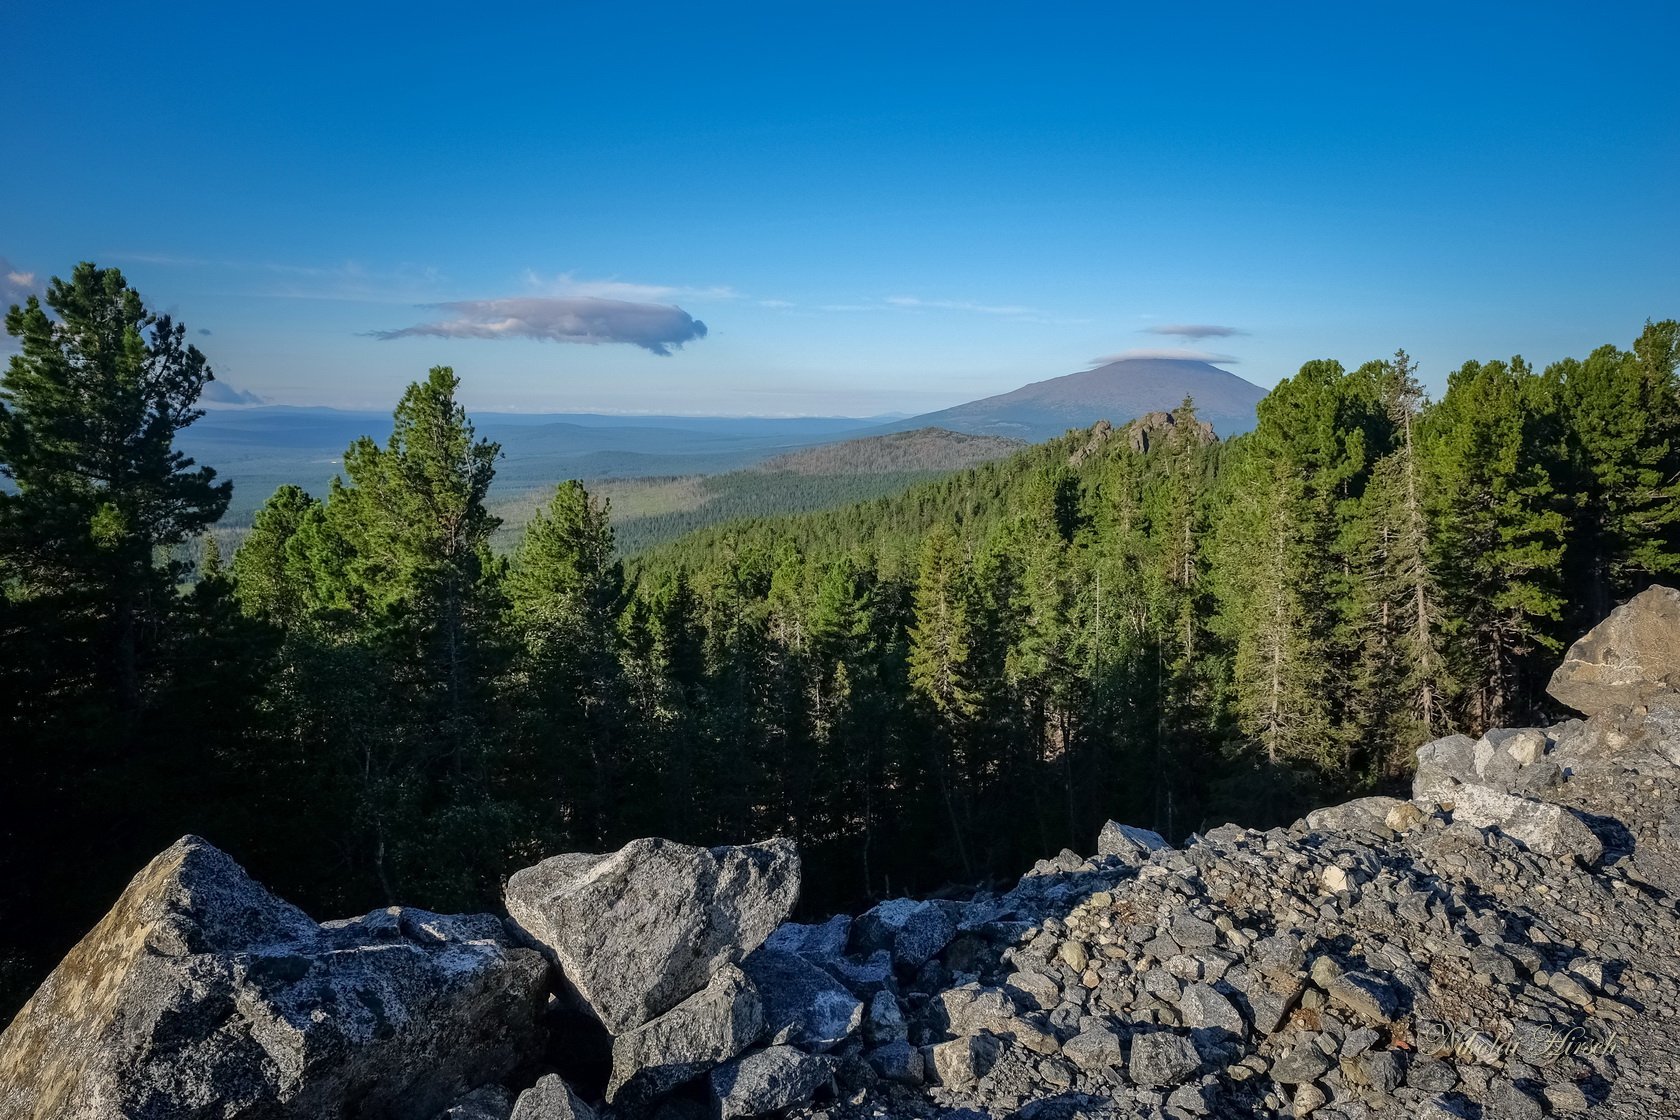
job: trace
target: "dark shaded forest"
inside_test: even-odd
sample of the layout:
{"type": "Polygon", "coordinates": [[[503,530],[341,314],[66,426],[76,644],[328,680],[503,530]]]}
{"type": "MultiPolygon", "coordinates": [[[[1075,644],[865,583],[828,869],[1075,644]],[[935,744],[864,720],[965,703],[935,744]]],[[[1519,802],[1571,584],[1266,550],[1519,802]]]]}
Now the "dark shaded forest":
{"type": "Polygon", "coordinates": [[[268,499],[235,556],[221,558],[209,532],[229,503],[229,486],[174,448],[212,371],[178,322],[150,313],[117,271],[84,266],[5,318],[18,347],[0,387],[0,751],[0,1016],[7,1016],[149,856],[185,831],[205,834],[278,892],[325,918],[399,901],[444,910],[494,907],[504,874],[560,850],[601,850],[649,833],[700,843],[790,834],[806,854],[805,905],[814,911],[1014,874],[1065,845],[1084,850],[1109,816],[1182,836],[1228,819],[1261,826],[1287,821],[1322,798],[1399,783],[1418,744],[1447,732],[1531,721],[1558,649],[1618,601],[1680,568],[1680,335],[1674,321],[1647,324],[1629,351],[1611,345],[1537,371],[1519,358],[1463,364],[1431,403],[1404,353],[1352,369],[1314,360],[1265,397],[1256,431],[1221,444],[1194,421],[1194,404],[1121,430],[1100,425],[890,497],[795,517],[732,522],[622,561],[604,507],[577,482],[562,482],[507,556],[489,547],[499,522],[485,507],[499,449],[473,432],[450,369],[435,368],[401,397],[389,441],[355,440],[326,494],[285,486],[268,499]]]}

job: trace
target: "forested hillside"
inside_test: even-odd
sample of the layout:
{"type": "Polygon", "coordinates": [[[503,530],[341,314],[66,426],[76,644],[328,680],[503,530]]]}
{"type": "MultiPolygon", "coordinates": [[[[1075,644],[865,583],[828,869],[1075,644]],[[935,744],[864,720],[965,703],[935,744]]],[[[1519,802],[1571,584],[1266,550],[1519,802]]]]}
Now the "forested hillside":
{"type": "Polygon", "coordinates": [[[284,487],[267,500],[231,563],[208,551],[195,578],[161,557],[204,538],[228,504],[228,488],[173,448],[211,371],[180,325],[148,313],[117,272],[85,266],[6,318],[21,347],[3,379],[0,462],[16,490],[0,498],[0,734],[8,769],[0,788],[0,911],[8,1012],[149,854],[186,832],[203,833],[307,909],[345,913],[396,900],[444,909],[484,906],[509,870],[557,851],[606,850],[642,834],[703,843],[783,833],[801,842],[812,909],[1002,874],[1090,835],[1109,816],[1182,834],[1227,819],[1263,824],[1294,815],[1311,798],[1399,779],[1413,746],[1448,729],[1526,722],[1560,642],[1680,562],[1680,400],[1675,322],[1649,324],[1629,352],[1609,346],[1537,372],[1518,359],[1464,364],[1439,402],[1426,403],[1404,354],[1357,368],[1313,361],[1264,399],[1256,431],[1221,444],[1183,408],[1122,430],[1099,426],[893,497],[825,513],[716,527],[621,565],[604,506],[573,481],[559,485],[506,557],[489,548],[498,520],[485,506],[499,449],[476,435],[444,367],[412,385],[398,403],[389,440],[357,439],[327,493],[284,487]]]}
{"type": "MultiPolygon", "coordinates": [[[[590,482],[591,493],[610,502],[615,541],[621,554],[639,553],[698,529],[725,521],[808,512],[894,494],[968,466],[1003,457],[1026,445],[1019,441],[933,429],[918,430],[837,442],[776,456],[751,468],[719,474],[590,482]]],[[[502,521],[493,543],[499,552],[512,550],[529,519],[550,495],[543,487],[491,505],[502,521]]]]}

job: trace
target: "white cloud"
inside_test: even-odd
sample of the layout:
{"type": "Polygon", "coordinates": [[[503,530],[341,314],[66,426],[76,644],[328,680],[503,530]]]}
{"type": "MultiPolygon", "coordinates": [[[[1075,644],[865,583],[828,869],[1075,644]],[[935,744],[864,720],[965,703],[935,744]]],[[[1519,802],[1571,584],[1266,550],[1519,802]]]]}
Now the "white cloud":
{"type": "Polygon", "coordinates": [[[16,303],[21,303],[30,294],[37,291],[35,273],[13,267],[6,258],[0,256],[0,312],[16,303]]]}
{"type": "Polygon", "coordinates": [[[661,356],[669,356],[673,349],[706,336],[707,326],[676,306],[591,297],[572,298],[520,297],[448,302],[431,305],[451,316],[445,319],[393,330],[370,332],[382,340],[416,336],[487,339],[517,338],[596,345],[619,343],[634,345],[661,356]]]}
{"type": "Polygon", "coordinates": [[[1204,324],[1162,324],[1144,328],[1147,333],[1182,338],[1190,340],[1200,340],[1208,338],[1223,338],[1247,335],[1247,331],[1231,326],[1204,324]]]}

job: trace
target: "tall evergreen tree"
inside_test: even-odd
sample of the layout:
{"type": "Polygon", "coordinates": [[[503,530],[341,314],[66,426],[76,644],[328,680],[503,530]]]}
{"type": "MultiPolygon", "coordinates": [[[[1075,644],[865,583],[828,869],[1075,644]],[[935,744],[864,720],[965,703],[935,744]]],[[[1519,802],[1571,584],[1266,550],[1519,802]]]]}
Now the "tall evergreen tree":
{"type": "Polygon", "coordinates": [[[1371,761],[1390,776],[1405,770],[1416,747],[1446,730],[1444,694],[1450,690],[1440,636],[1441,614],[1440,593],[1434,569],[1433,538],[1418,433],[1425,398],[1409,356],[1401,349],[1379,369],[1383,406],[1394,433],[1393,449],[1376,463],[1367,501],[1373,562],[1367,571],[1368,598],[1375,611],[1368,623],[1374,667],[1373,693],[1391,699],[1378,723],[1367,730],[1380,744],[1371,761]]]}
{"type": "Polygon", "coordinates": [[[287,484],[279,488],[253,516],[251,529],[236,552],[231,566],[237,600],[246,614],[286,624],[295,622],[311,597],[304,581],[305,567],[292,544],[310,513],[320,505],[299,486],[287,484]]]}
{"type": "Polygon", "coordinates": [[[1584,360],[1567,359],[1548,367],[1545,377],[1553,394],[1563,443],[1563,477],[1559,480],[1571,504],[1570,552],[1568,557],[1577,626],[1600,618],[1618,601],[1638,592],[1655,577],[1680,570],[1680,552],[1674,533],[1680,522],[1680,409],[1675,406],[1673,322],[1649,325],[1633,353],[1608,346],[1598,348],[1584,360]]]}
{"type": "Polygon", "coordinates": [[[573,479],[558,486],[549,504],[528,523],[508,574],[507,591],[511,621],[521,643],[517,666],[524,709],[531,724],[524,733],[536,739],[538,805],[571,805],[576,816],[561,829],[553,819],[545,822],[552,839],[592,846],[608,839],[619,813],[614,801],[622,796],[623,711],[627,700],[620,623],[626,597],[622,566],[615,556],[608,506],[590,496],[581,483],[573,479]]]}
{"type": "Polygon", "coordinates": [[[1477,731],[1510,723],[1523,714],[1541,670],[1535,655],[1560,648],[1556,627],[1565,602],[1560,578],[1567,525],[1548,463],[1552,417],[1544,386],[1520,357],[1510,361],[1468,362],[1450,376],[1446,396],[1429,411],[1423,430],[1423,468],[1431,497],[1434,546],[1452,674],[1465,690],[1461,724],[1477,731]]]}
{"type": "Polygon", "coordinates": [[[967,845],[970,810],[961,776],[968,773],[983,690],[974,673],[975,634],[972,599],[962,547],[951,529],[943,526],[929,535],[922,549],[914,596],[914,623],[909,635],[909,682],[916,695],[929,707],[938,731],[932,746],[932,767],[951,826],[951,838],[966,874],[974,872],[967,845]]]}
{"type": "Polygon", "coordinates": [[[33,295],[5,315],[6,330],[21,343],[0,382],[0,471],[16,485],[15,493],[0,492],[0,547],[13,599],[45,601],[63,619],[80,618],[92,626],[89,662],[72,671],[95,672],[110,684],[126,721],[137,715],[142,701],[146,637],[173,605],[174,583],[186,565],[159,559],[161,553],[201,533],[219,518],[231,497],[231,483],[216,481],[214,469],[197,466],[174,446],[177,434],[203,414],[194,404],[213,374],[202,352],[186,342],[186,326],[149,311],[118,270],[78,264],[69,281],[53,278],[43,302],[33,295]]]}

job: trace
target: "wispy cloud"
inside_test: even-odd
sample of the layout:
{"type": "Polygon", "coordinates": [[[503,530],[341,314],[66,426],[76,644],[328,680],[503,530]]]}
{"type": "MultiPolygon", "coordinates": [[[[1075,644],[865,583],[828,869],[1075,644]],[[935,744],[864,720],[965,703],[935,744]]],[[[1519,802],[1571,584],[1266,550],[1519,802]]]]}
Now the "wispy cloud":
{"type": "Polygon", "coordinates": [[[169,267],[204,267],[215,266],[234,267],[233,262],[225,262],[174,254],[150,252],[115,252],[104,254],[104,258],[120,264],[145,264],[169,267]]]}
{"type": "Polygon", "coordinates": [[[965,300],[927,299],[911,296],[891,296],[885,302],[893,306],[902,308],[958,311],[1005,317],[1037,316],[1043,313],[1034,308],[1015,305],[988,305],[965,300]]]}
{"type": "Polygon", "coordinates": [[[16,303],[20,303],[30,294],[37,290],[35,273],[15,268],[5,257],[0,257],[0,311],[16,303]]]}
{"type": "Polygon", "coordinates": [[[1161,324],[1144,328],[1145,333],[1196,340],[1242,336],[1250,333],[1245,330],[1231,326],[1204,324],[1161,324]]]}
{"type": "Polygon", "coordinates": [[[436,266],[405,263],[387,267],[373,267],[352,260],[325,266],[297,265],[267,262],[250,267],[271,277],[259,294],[274,298],[376,303],[424,303],[440,294],[445,277],[436,266]]]}
{"type": "Polygon", "coordinates": [[[424,304],[443,296],[444,275],[435,266],[407,263],[375,267],[353,259],[327,264],[298,264],[268,260],[214,259],[155,252],[114,252],[103,256],[120,264],[144,264],[158,267],[206,269],[241,274],[250,294],[268,298],[377,303],[424,304]]]}
{"type": "Polygon", "coordinates": [[[1191,360],[1221,365],[1238,364],[1240,360],[1233,356],[1218,354],[1200,350],[1167,348],[1163,349],[1137,348],[1091,359],[1089,364],[1094,367],[1124,360],[1147,359],[1191,360]]]}
{"type": "Polygon", "coordinates": [[[729,286],[694,287],[678,285],[635,283],[614,278],[590,280],[578,278],[575,273],[567,272],[548,279],[529,269],[524,277],[531,288],[547,296],[565,298],[595,298],[621,300],[633,302],[660,302],[680,299],[694,301],[719,301],[739,299],[742,295],[729,286]]]}
{"type": "Polygon", "coordinates": [[[500,299],[460,301],[430,304],[450,317],[399,329],[370,332],[382,340],[418,336],[487,339],[517,338],[584,344],[631,344],[665,357],[675,349],[706,336],[707,327],[677,306],[603,298],[520,297],[500,299]]]}

